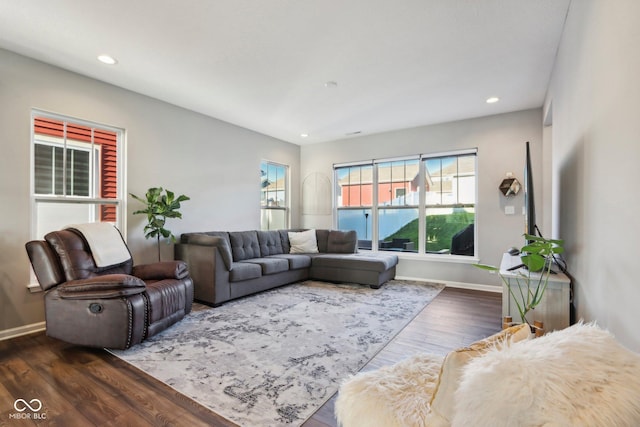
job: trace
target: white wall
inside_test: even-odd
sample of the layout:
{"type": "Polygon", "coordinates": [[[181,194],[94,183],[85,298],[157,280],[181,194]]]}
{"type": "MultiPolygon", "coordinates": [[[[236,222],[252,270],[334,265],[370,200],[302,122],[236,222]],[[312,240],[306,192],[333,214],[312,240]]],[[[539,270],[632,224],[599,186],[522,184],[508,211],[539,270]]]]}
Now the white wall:
{"type": "MultiPolygon", "coordinates": [[[[536,199],[542,202],[544,195],[542,157],[542,109],[519,112],[416,128],[313,145],[301,146],[301,161],[302,179],[316,173],[324,175],[333,181],[333,164],[347,162],[462,149],[478,147],[478,176],[479,196],[477,211],[479,257],[484,263],[499,264],[503,252],[511,246],[523,245],[524,220],[522,215],[523,191],[517,197],[506,199],[497,188],[508,172],[513,172],[522,184],[525,159],[525,142],[530,141],[532,146],[534,181],[536,189],[536,199]],[[505,215],[504,209],[507,204],[515,207],[516,215],[505,215]]],[[[398,266],[398,275],[412,278],[435,279],[473,284],[500,285],[499,279],[468,264],[420,260],[402,258],[398,266]]],[[[332,215],[303,215],[301,220],[304,227],[330,227],[334,224],[332,215]]],[[[538,207],[539,224],[544,231],[542,207],[538,207]]]]}
{"type": "Polygon", "coordinates": [[[581,0],[572,2],[546,102],[547,108],[552,105],[553,127],[553,174],[556,205],[553,214],[559,221],[558,233],[566,239],[570,269],[575,278],[575,301],[578,318],[597,321],[600,325],[609,329],[629,348],[640,352],[640,336],[638,332],[640,292],[637,258],[640,229],[638,222],[640,207],[637,186],[640,181],[640,29],[640,3],[636,0],[581,0]]]}
{"type": "MultiPolygon", "coordinates": [[[[44,321],[42,294],[30,294],[26,287],[29,280],[29,263],[23,246],[30,238],[30,110],[36,108],[126,129],[127,145],[126,151],[128,192],[143,195],[150,186],[162,186],[192,199],[182,205],[183,220],[169,220],[167,227],[179,236],[182,232],[202,230],[238,230],[259,228],[259,165],[262,158],[291,166],[292,210],[293,226],[297,226],[299,206],[299,147],[223,122],[8,52],[0,49],[0,142],[2,149],[0,160],[0,204],[3,208],[0,223],[0,331],[44,321]]],[[[143,217],[130,215],[142,205],[129,198],[127,209],[127,239],[136,264],[155,260],[155,242],[143,238],[143,217]]],[[[163,259],[172,259],[172,245],[163,245],[163,259]]]]}

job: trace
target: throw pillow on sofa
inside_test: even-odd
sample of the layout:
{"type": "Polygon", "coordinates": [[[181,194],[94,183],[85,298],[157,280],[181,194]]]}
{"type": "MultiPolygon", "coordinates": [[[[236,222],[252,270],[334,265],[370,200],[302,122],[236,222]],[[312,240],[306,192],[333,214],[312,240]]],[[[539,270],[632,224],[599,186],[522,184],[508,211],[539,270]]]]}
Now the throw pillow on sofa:
{"type": "Polygon", "coordinates": [[[305,231],[299,232],[288,232],[289,239],[291,248],[290,253],[319,253],[316,237],[316,233],[314,229],[305,231]]]}

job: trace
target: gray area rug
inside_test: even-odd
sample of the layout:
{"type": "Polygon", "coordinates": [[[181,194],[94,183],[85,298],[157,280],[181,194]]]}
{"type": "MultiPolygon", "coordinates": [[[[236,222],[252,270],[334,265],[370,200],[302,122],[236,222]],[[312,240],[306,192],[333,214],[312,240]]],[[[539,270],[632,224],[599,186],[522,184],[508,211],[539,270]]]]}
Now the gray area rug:
{"type": "Polygon", "coordinates": [[[439,284],[393,280],[376,290],[365,286],[308,281],[286,286],[227,303],[221,306],[193,312],[179,323],[127,351],[110,351],[115,355],[241,426],[299,426],[335,393],[343,379],[357,372],[429,303],[445,285],[439,284]]]}

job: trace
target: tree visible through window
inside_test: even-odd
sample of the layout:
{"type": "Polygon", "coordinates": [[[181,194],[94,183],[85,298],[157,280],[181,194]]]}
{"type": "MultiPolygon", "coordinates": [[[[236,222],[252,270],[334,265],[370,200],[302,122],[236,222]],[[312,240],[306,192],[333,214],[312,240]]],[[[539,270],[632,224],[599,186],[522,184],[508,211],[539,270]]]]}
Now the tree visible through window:
{"type": "Polygon", "coordinates": [[[119,178],[119,148],[122,130],[85,123],[81,121],[43,113],[34,112],[32,119],[33,129],[32,141],[33,157],[33,198],[35,205],[36,237],[40,237],[47,232],[74,223],[99,222],[108,222],[120,226],[121,185],[119,178]]]}
{"type": "Polygon", "coordinates": [[[450,251],[455,254],[464,255],[474,255],[474,235],[476,184],[475,171],[476,155],[464,155],[429,158],[424,159],[426,175],[425,185],[426,223],[426,238],[425,247],[427,252],[433,252],[450,251]]]}

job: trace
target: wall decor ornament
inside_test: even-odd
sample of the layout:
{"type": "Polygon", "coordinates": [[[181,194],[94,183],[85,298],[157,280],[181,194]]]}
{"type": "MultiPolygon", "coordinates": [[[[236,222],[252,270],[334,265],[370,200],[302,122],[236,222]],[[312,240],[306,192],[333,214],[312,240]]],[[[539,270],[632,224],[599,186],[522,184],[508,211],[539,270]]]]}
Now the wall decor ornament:
{"type": "Polygon", "coordinates": [[[504,196],[509,197],[517,195],[520,190],[521,186],[519,181],[508,173],[506,178],[502,181],[499,187],[499,189],[504,196]]]}

